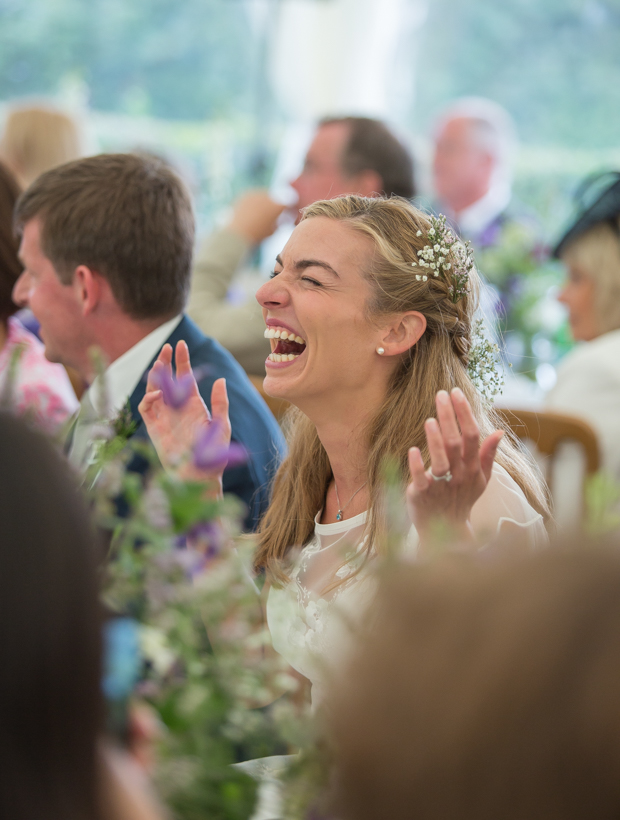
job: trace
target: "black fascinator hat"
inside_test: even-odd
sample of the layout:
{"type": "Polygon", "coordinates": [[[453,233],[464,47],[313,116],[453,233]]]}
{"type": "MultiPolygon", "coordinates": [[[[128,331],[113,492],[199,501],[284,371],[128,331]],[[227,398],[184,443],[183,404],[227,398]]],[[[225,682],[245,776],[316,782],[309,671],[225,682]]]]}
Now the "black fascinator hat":
{"type": "Polygon", "coordinates": [[[553,257],[558,258],[568,244],[580,235],[595,225],[606,221],[620,237],[620,232],[617,219],[620,214],[620,171],[608,171],[589,176],[582,182],[575,195],[576,215],[572,220],[570,226],[565,232],[553,250],[553,257]]]}

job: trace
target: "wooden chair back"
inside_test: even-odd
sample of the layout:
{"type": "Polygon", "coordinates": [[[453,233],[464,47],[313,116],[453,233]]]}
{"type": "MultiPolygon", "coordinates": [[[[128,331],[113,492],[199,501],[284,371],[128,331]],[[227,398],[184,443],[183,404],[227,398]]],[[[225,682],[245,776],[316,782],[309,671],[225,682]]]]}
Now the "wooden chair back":
{"type": "Polygon", "coordinates": [[[537,412],[526,410],[502,408],[494,408],[516,437],[524,441],[531,441],[542,456],[546,458],[546,477],[553,497],[553,466],[560,447],[565,442],[574,442],[580,446],[585,457],[585,467],[582,485],[582,510],[585,497],[585,479],[600,470],[600,455],[597,435],[591,426],[579,417],[548,411],[537,412]]]}

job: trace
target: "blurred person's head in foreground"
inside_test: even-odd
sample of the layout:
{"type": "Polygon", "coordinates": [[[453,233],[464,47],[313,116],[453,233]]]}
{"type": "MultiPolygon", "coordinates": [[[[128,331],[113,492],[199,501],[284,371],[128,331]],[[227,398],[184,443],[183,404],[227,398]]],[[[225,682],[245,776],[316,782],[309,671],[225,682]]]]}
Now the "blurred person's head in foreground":
{"type": "Polygon", "coordinates": [[[458,218],[459,214],[491,193],[506,206],[510,198],[511,168],[516,145],[516,131],[510,115],[499,105],[488,99],[474,97],[460,98],[443,111],[435,123],[434,135],[433,179],[435,192],[443,209],[458,218]]]}
{"type": "Polygon", "coordinates": [[[9,111],[0,142],[0,156],[10,167],[22,187],[27,187],[42,173],[60,165],[79,158],[84,152],[80,132],[74,119],[66,113],[49,106],[18,106],[9,111]]]}
{"type": "Polygon", "coordinates": [[[9,317],[18,310],[18,306],[14,303],[12,296],[13,288],[22,271],[22,266],[18,257],[19,241],[15,234],[13,226],[13,217],[14,209],[20,193],[20,189],[16,179],[7,166],[0,162],[0,324],[5,328],[9,317]]]}
{"type": "Polygon", "coordinates": [[[155,820],[157,813],[131,760],[102,741],[104,732],[104,706],[102,692],[102,608],[99,602],[99,579],[100,547],[81,496],[66,463],[44,437],[4,411],[0,415],[0,452],[3,458],[0,473],[0,650],[4,671],[0,681],[0,817],[16,820],[155,820]]]}
{"type": "Polygon", "coordinates": [[[87,818],[100,816],[97,803],[98,771],[96,743],[102,728],[101,665],[101,614],[98,596],[96,543],[84,505],[64,463],[43,438],[4,412],[0,416],[0,450],[3,459],[0,474],[0,517],[2,524],[0,559],[0,652],[5,670],[0,683],[0,768],[0,816],[15,818],[87,818]]]}
{"type": "Polygon", "coordinates": [[[576,550],[552,550],[512,563],[439,562],[428,567],[402,568],[390,578],[380,594],[376,627],[334,692],[329,715],[336,757],[335,815],[343,820],[498,820],[580,820],[620,816],[620,713],[617,706],[620,678],[620,553],[616,545],[576,550]]]}
{"type": "Polygon", "coordinates": [[[389,197],[393,195],[410,199],[415,196],[414,169],[411,153],[385,124],[376,119],[349,116],[337,118],[326,118],[320,122],[306,156],[303,169],[300,174],[291,184],[298,196],[297,208],[301,210],[315,202],[347,194],[356,194],[364,197],[381,195],[389,197]]]}
{"type": "Polygon", "coordinates": [[[93,377],[89,349],[96,346],[112,362],[154,329],[183,311],[188,294],[194,236],[194,218],[190,196],[180,178],[159,158],[146,155],[106,154],[70,162],[43,174],[24,192],[16,207],[15,220],[21,236],[20,257],[25,269],[15,286],[13,297],[18,304],[29,307],[40,323],[47,358],[74,367],[87,382],[93,377]]]}
{"type": "Polygon", "coordinates": [[[577,192],[577,203],[578,213],[554,249],[554,256],[559,257],[566,267],[567,279],[558,299],[567,307],[572,334],[576,341],[589,341],[601,335],[620,328],[620,172],[609,172],[587,178],[577,192]]]}

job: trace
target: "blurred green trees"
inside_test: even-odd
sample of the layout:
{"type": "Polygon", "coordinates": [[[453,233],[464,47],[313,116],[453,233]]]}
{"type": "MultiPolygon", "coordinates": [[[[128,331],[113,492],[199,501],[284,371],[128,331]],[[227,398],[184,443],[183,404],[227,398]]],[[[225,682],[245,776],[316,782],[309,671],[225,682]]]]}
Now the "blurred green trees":
{"type": "Polygon", "coordinates": [[[563,145],[568,147],[608,148],[620,144],[620,0],[510,0],[504,3],[493,0],[430,0],[428,18],[421,41],[416,121],[425,125],[441,105],[457,96],[473,94],[490,97],[506,107],[515,118],[521,137],[526,144],[563,145]]]}
{"type": "Polygon", "coordinates": [[[254,42],[244,4],[235,0],[67,0],[0,0],[0,100],[32,95],[56,94],[66,79],[83,82],[89,88],[89,104],[94,109],[169,118],[200,120],[224,115],[252,106],[252,71],[254,42]]]}

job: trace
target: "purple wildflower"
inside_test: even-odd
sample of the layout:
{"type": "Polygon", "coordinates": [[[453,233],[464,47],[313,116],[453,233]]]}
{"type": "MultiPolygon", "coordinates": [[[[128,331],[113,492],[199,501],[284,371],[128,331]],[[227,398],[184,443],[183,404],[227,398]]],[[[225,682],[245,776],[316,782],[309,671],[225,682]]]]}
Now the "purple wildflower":
{"type": "Polygon", "coordinates": [[[183,407],[189,399],[192,393],[194,386],[194,378],[192,374],[183,375],[178,379],[171,375],[168,370],[163,368],[152,371],[151,378],[152,382],[157,389],[161,390],[165,404],[175,409],[179,409],[183,407]]]}
{"type": "Polygon", "coordinates": [[[231,467],[247,462],[247,452],[243,446],[234,442],[227,444],[221,443],[222,423],[215,419],[204,428],[200,432],[195,442],[193,450],[193,463],[195,467],[206,472],[212,472],[220,470],[227,465],[231,467]]]}
{"type": "Polygon", "coordinates": [[[497,244],[500,236],[502,224],[500,220],[496,219],[489,224],[480,234],[477,239],[477,245],[481,248],[486,248],[497,244]]]}
{"type": "Polygon", "coordinates": [[[151,371],[151,379],[156,388],[161,390],[165,404],[175,409],[180,409],[185,405],[191,396],[194,389],[195,383],[199,382],[204,376],[206,372],[206,368],[197,368],[191,373],[177,378],[164,368],[151,371]]]}
{"type": "Polygon", "coordinates": [[[212,521],[196,524],[188,533],[188,539],[194,550],[199,550],[206,562],[220,554],[225,542],[225,538],[224,533],[220,525],[212,521]]]}
{"type": "Polygon", "coordinates": [[[175,552],[178,562],[183,565],[188,577],[192,578],[201,573],[210,560],[219,555],[225,543],[224,533],[220,525],[213,521],[198,522],[184,535],[177,537],[175,544],[177,548],[175,552]]]}

